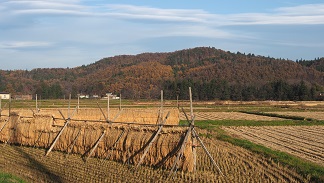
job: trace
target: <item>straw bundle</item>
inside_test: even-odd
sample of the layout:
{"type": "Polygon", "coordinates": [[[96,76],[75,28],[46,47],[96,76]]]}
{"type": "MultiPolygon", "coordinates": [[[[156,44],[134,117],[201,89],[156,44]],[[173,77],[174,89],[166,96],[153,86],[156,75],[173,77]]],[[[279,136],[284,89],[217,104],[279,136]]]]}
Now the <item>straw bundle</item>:
{"type": "MultiPolygon", "coordinates": [[[[158,127],[123,124],[93,123],[83,121],[79,122],[71,121],[65,129],[55,145],[54,150],[72,153],[81,154],[88,157],[90,151],[103,133],[105,130],[105,134],[92,155],[99,158],[105,158],[126,163],[137,164],[152,139],[156,133],[158,127]]],[[[53,126],[53,116],[37,114],[32,118],[22,118],[16,114],[11,116],[8,125],[0,132],[0,141],[4,142],[8,141],[22,145],[33,146],[48,148],[52,143],[62,127],[57,126],[53,126]]],[[[162,129],[155,142],[151,146],[142,163],[144,165],[163,167],[168,168],[172,167],[180,147],[180,145],[184,138],[187,128],[183,127],[166,127],[165,125],[162,129]]],[[[184,153],[178,168],[187,171],[193,171],[192,146],[190,139],[186,145],[184,153]]],[[[2,117],[0,125],[5,123],[2,117]]]]}
{"type": "MultiPolygon", "coordinates": [[[[119,109],[109,109],[109,120],[116,122],[127,122],[143,124],[158,124],[161,112],[159,108],[138,109],[136,108],[125,108],[120,111],[119,109]]],[[[99,108],[86,108],[75,110],[70,108],[70,112],[66,109],[60,109],[63,114],[66,118],[70,117],[74,120],[82,120],[89,121],[93,120],[104,121],[106,120],[99,108]]],[[[172,125],[178,125],[179,123],[180,117],[178,109],[174,108],[164,108],[162,116],[163,119],[169,111],[170,113],[169,117],[165,124],[172,125]]],[[[58,118],[62,118],[57,109],[43,109],[39,112],[42,114],[50,114],[54,116],[52,117],[58,118]]],[[[58,124],[63,124],[65,121],[54,121],[58,124]]],[[[108,118],[107,110],[103,110],[104,114],[108,118]]]]}

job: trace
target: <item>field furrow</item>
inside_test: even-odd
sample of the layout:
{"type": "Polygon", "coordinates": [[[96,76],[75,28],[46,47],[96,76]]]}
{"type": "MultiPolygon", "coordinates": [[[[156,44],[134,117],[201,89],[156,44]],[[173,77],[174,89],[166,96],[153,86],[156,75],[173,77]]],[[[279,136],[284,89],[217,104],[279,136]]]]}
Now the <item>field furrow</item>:
{"type": "MultiPolygon", "coordinates": [[[[324,155],[323,151],[324,147],[324,136],[320,134],[311,135],[306,133],[308,132],[303,130],[304,126],[284,127],[279,127],[270,126],[266,127],[222,127],[228,132],[235,135],[269,147],[289,153],[321,165],[324,165],[324,155]],[[309,138],[302,138],[304,137],[296,134],[301,132],[299,131],[303,131],[304,135],[309,138]],[[315,138],[311,138],[312,135],[315,138]],[[309,141],[310,138],[312,141],[309,141]],[[311,142],[313,141],[317,143],[311,142]]],[[[323,126],[309,126],[308,129],[317,129],[320,133],[324,128],[323,126]]]]}

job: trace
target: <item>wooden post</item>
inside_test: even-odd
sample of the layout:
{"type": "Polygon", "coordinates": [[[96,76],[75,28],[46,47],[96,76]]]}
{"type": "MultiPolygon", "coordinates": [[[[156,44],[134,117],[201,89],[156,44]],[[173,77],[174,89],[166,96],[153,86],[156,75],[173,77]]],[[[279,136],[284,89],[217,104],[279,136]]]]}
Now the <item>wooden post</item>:
{"type": "Polygon", "coordinates": [[[110,95],[108,92],[107,97],[107,121],[109,121],[109,110],[110,104],[110,100],[109,97],[110,99],[110,95]]]}
{"type": "Polygon", "coordinates": [[[119,103],[119,110],[121,110],[121,92],[120,95],[119,100],[120,98],[119,103]]]}
{"type": "Polygon", "coordinates": [[[70,118],[70,112],[71,98],[71,94],[70,92],[69,97],[68,110],[68,118],[70,118]]]}
{"type": "Polygon", "coordinates": [[[1,118],[2,108],[2,97],[0,95],[0,116],[1,118]]]}
{"type": "Polygon", "coordinates": [[[78,99],[77,104],[77,114],[79,111],[79,107],[80,109],[79,103],[80,105],[79,101],[80,97],[80,94],[77,94],[78,99]]]}
{"type": "Polygon", "coordinates": [[[36,105],[35,103],[36,107],[36,111],[38,111],[38,96],[37,93],[35,97],[36,101],[36,105]]]}
{"type": "MultiPolygon", "coordinates": [[[[197,157],[196,152],[196,146],[197,142],[196,141],[195,135],[196,134],[192,133],[192,144],[193,160],[193,171],[196,172],[196,163],[197,159],[196,155],[197,157]]],[[[192,94],[191,87],[189,87],[189,91],[190,103],[190,114],[192,122],[191,124],[194,128],[194,120],[192,120],[194,115],[193,112],[192,98],[192,94]]]]}
{"type": "Polygon", "coordinates": [[[160,119],[158,120],[159,122],[159,124],[161,124],[163,119],[163,90],[161,90],[161,101],[160,114],[160,119]]]}
{"type": "Polygon", "coordinates": [[[8,115],[10,118],[11,114],[11,96],[9,99],[9,115],[8,115]]]}
{"type": "Polygon", "coordinates": [[[145,149],[143,154],[140,159],[140,160],[136,166],[136,170],[138,168],[144,159],[144,158],[149,150],[154,141],[156,140],[158,136],[161,131],[163,126],[170,114],[170,110],[164,120],[160,123],[160,125],[157,131],[152,139],[149,143],[149,144],[145,149]]]}
{"type": "Polygon", "coordinates": [[[97,147],[99,143],[104,136],[106,132],[107,131],[104,131],[97,141],[94,146],[91,150],[88,156],[85,160],[87,161],[88,159],[93,153],[97,147]]]}

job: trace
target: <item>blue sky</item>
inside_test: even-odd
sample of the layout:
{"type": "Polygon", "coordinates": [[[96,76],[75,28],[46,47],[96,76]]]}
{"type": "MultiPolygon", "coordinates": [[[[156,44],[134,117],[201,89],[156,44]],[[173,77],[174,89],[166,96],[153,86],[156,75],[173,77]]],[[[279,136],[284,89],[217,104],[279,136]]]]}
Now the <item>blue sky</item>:
{"type": "Polygon", "coordinates": [[[324,0],[275,0],[271,1],[259,0],[229,0],[225,1],[207,0],[181,0],[173,1],[169,0],[157,1],[112,0],[108,1],[100,0],[1,0],[0,5],[0,69],[7,70],[42,68],[73,67],[90,64],[104,57],[127,54],[136,54],[146,52],[168,52],[200,46],[208,46],[233,52],[252,53],[259,55],[295,60],[300,58],[311,59],[324,56],[324,0]]]}

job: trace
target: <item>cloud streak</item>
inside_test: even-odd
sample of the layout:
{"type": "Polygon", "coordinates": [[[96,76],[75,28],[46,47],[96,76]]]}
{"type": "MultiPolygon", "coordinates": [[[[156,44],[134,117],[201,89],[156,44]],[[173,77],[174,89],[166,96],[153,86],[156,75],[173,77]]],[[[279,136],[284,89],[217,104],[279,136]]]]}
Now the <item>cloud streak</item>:
{"type": "Polygon", "coordinates": [[[89,6],[83,5],[76,1],[74,3],[70,3],[46,1],[47,2],[39,1],[12,1],[3,3],[2,7],[5,7],[14,14],[33,14],[37,15],[41,14],[46,15],[64,15],[69,16],[73,15],[78,16],[101,16],[105,17],[129,20],[145,20],[171,22],[192,22],[204,24],[209,24],[221,26],[236,25],[252,25],[281,24],[301,25],[318,24],[324,24],[324,4],[309,4],[300,6],[288,7],[283,7],[275,9],[270,13],[254,13],[230,14],[226,15],[210,13],[206,11],[198,9],[163,9],[144,6],[140,6],[117,4],[95,5],[89,6]]]}
{"type": "Polygon", "coordinates": [[[0,42],[0,49],[19,49],[23,48],[38,47],[47,47],[52,45],[52,43],[46,42],[31,42],[33,41],[27,42],[29,41],[23,42],[17,42],[13,41],[15,42],[0,42]]]}
{"type": "MultiPolygon", "coordinates": [[[[258,45],[292,46],[297,47],[299,43],[319,50],[323,48],[322,41],[317,34],[305,34],[314,28],[321,29],[324,24],[324,4],[309,4],[297,6],[275,8],[264,13],[232,13],[222,14],[218,12],[210,12],[204,9],[158,8],[154,6],[141,6],[126,4],[109,4],[104,1],[96,4],[97,1],[65,0],[8,0],[0,3],[0,33],[1,37],[0,46],[0,60],[9,60],[18,62],[25,58],[32,60],[43,60],[45,67],[55,63],[72,63],[65,66],[75,66],[89,63],[101,58],[118,54],[134,54],[142,52],[171,51],[196,46],[213,46],[231,51],[250,52],[261,49],[258,45]],[[278,30],[286,31],[285,29],[293,30],[296,35],[286,34],[281,34],[278,30]],[[305,31],[295,28],[312,27],[305,31]]],[[[267,51],[271,49],[267,47],[265,55],[272,55],[267,51]]]]}

